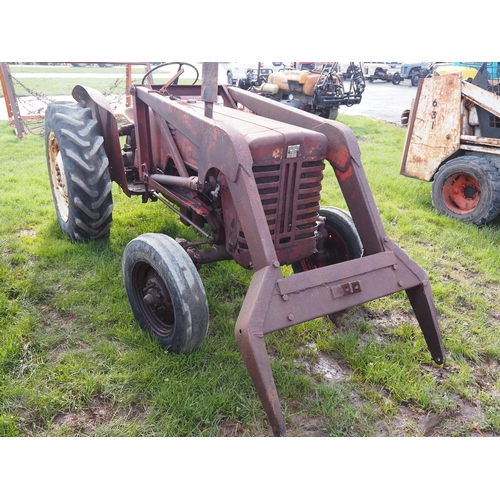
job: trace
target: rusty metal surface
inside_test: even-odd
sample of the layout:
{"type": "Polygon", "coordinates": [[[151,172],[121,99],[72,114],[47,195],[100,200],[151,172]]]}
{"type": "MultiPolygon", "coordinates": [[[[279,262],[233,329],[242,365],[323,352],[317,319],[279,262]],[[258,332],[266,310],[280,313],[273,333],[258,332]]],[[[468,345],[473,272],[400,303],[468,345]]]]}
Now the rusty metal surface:
{"type": "Polygon", "coordinates": [[[88,87],[78,85],[73,88],[72,95],[77,102],[84,103],[88,107],[92,109],[93,116],[98,122],[102,136],[105,138],[104,145],[109,162],[111,179],[121,186],[126,195],[130,196],[125,174],[123,161],[116,122],[113,112],[108,102],[100,92],[88,87]]]}
{"type": "Polygon", "coordinates": [[[358,143],[352,131],[346,126],[338,122],[328,120],[296,110],[288,106],[272,102],[255,94],[244,91],[232,86],[229,90],[234,99],[261,115],[323,134],[327,143],[327,151],[326,158],[333,168],[346,202],[363,244],[365,254],[369,255],[383,250],[381,239],[385,234],[378,212],[361,163],[361,155],[358,143]]]}
{"type": "Polygon", "coordinates": [[[179,214],[186,220],[192,217],[194,227],[200,227],[205,220],[213,233],[210,242],[218,245],[210,251],[196,250],[193,243],[184,242],[183,246],[198,266],[216,260],[231,258],[255,271],[236,323],[235,332],[236,343],[276,436],[284,435],[286,430],[263,336],[279,329],[322,316],[335,314],[354,306],[395,292],[406,291],[423,332],[433,359],[438,363],[444,363],[444,352],[431,290],[425,272],[397,246],[387,238],[361,163],[359,146],[352,131],[342,124],[304,113],[235,87],[217,87],[225,106],[214,103],[213,87],[209,85],[202,89],[171,86],[168,91],[189,95],[189,101],[161,95],[155,88],[136,86],[133,91],[137,147],[135,155],[136,181],[148,186],[142,198],[163,196],[180,207],[179,214]],[[316,231],[324,159],[332,166],[364,247],[364,257],[284,277],[281,265],[314,253],[317,242],[316,231]],[[173,181],[171,170],[177,161],[181,179],[173,181]],[[254,113],[236,110],[236,102],[248,108],[254,113]],[[207,201],[217,191],[217,198],[214,204],[207,201]]]}
{"type": "Polygon", "coordinates": [[[10,71],[8,64],[5,62],[0,62],[0,81],[4,97],[6,104],[9,121],[14,124],[18,138],[22,139],[25,130],[19,110],[19,107],[17,101],[17,97],[15,94],[10,71]]]}
{"type": "MultiPolygon", "coordinates": [[[[230,88],[230,93],[235,100],[258,113],[323,133],[327,139],[327,158],[333,168],[365,249],[365,257],[285,277],[281,275],[279,262],[275,262],[256,272],[236,324],[236,338],[241,352],[276,434],[280,435],[283,424],[281,414],[275,410],[275,386],[269,379],[267,363],[262,362],[262,339],[265,334],[324,315],[330,315],[385,295],[405,290],[413,307],[432,356],[437,363],[444,363],[445,356],[435,308],[426,273],[386,236],[374,200],[361,164],[359,147],[353,133],[343,125],[301,113],[279,105],[274,107],[268,106],[258,96],[246,94],[236,88],[230,88]]],[[[258,250],[250,242],[250,253],[254,256],[258,250]]]]}
{"type": "Polygon", "coordinates": [[[499,96],[488,90],[483,89],[474,84],[463,81],[461,82],[462,94],[472,102],[489,112],[497,117],[500,117],[500,96],[499,96]]]}
{"type": "Polygon", "coordinates": [[[401,166],[401,174],[410,177],[430,181],[441,164],[460,148],[460,136],[462,132],[462,118],[461,99],[462,83],[460,74],[451,74],[420,80],[417,94],[411,109],[401,166]]]}

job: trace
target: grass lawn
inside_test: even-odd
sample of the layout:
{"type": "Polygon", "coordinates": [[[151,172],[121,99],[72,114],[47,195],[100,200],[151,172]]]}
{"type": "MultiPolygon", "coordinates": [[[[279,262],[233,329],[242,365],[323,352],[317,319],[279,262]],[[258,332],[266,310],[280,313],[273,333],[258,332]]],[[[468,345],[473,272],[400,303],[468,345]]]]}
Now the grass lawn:
{"type": "MultiPolygon", "coordinates": [[[[229,261],[204,266],[200,271],[207,293],[211,317],[208,337],[198,350],[188,355],[169,354],[142,332],[135,322],[124,292],[121,271],[122,252],[129,241],[144,232],[164,232],[173,237],[197,238],[194,232],[178,222],[177,216],[158,203],[142,204],[139,198],[129,199],[114,186],[114,222],[109,241],[73,244],[60,232],[51,198],[42,136],[31,134],[19,141],[7,121],[0,122],[0,219],[0,436],[270,436],[268,421],[233,340],[235,323],[252,274],[229,261]]],[[[433,364],[405,294],[395,294],[349,311],[339,329],[324,317],[266,337],[289,436],[495,436],[500,434],[500,227],[497,220],[483,229],[436,214],[430,200],[430,185],[398,175],[406,129],[364,117],[340,115],[339,120],[350,126],[358,138],[367,175],[388,236],[401,246],[430,276],[447,356],[444,368],[433,364]]],[[[327,167],[321,204],[346,207],[331,169],[327,167]]]]}

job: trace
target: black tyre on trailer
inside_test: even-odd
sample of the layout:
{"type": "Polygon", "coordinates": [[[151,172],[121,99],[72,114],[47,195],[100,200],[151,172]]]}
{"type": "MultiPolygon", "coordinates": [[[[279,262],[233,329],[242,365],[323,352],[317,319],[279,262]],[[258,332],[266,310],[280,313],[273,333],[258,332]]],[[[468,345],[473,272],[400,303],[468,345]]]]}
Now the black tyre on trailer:
{"type": "Polygon", "coordinates": [[[500,171],[496,164],[488,160],[485,156],[465,155],[448,161],[440,167],[434,177],[432,185],[432,201],[437,212],[447,215],[462,221],[472,222],[478,225],[486,224],[495,218],[500,212],[500,171]]]}
{"type": "Polygon", "coordinates": [[[112,184],[108,167],[109,162],[103,146],[104,141],[98,130],[98,122],[92,116],[91,110],[78,103],[72,102],[55,102],[47,107],[45,118],[45,134],[46,156],[52,194],[59,223],[62,230],[72,241],[79,240],[87,241],[108,237],[112,223],[112,211],[113,207],[111,190],[112,184]]]}

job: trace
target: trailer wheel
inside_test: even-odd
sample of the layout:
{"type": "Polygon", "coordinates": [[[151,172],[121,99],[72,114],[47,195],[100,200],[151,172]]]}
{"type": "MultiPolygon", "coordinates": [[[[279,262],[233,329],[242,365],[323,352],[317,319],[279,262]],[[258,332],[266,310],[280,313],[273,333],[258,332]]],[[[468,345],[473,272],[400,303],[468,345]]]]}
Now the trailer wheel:
{"type": "Polygon", "coordinates": [[[204,288],[196,268],[186,252],[176,241],[164,234],[146,233],[129,242],[124,251],[122,269],[126,293],[133,313],[140,326],[164,347],[175,353],[188,353],[197,348],[206,336],[208,328],[208,305],[204,288]]]}
{"type": "Polygon", "coordinates": [[[482,225],[494,219],[500,212],[500,173],[497,167],[484,157],[467,155],[449,161],[440,167],[435,175],[432,185],[432,198],[433,204],[437,211],[463,221],[473,222],[477,225],[482,225]]]}
{"type": "Polygon", "coordinates": [[[363,249],[361,241],[355,226],[350,215],[347,211],[334,207],[324,207],[319,210],[319,215],[325,218],[325,228],[328,234],[324,242],[325,251],[323,255],[319,254],[317,259],[312,256],[292,264],[292,267],[295,273],[338,263],[361,257],[363,253],[363,249]]]}
{"type": "Polygon", "coordinates": [[[60,102],[48,104],[45,117],[45,136],[46,156],[52,194],[60,227],[65,234],[73,241],[78,240],[88,241],[108,237],[112,223],[112,211],[113,207],[111,189],[112,185],[108,168],[108,159],[103,146],[103,138],[97,131],[97,120],[92,119],[92,110],[74,102],[60,102]]]}

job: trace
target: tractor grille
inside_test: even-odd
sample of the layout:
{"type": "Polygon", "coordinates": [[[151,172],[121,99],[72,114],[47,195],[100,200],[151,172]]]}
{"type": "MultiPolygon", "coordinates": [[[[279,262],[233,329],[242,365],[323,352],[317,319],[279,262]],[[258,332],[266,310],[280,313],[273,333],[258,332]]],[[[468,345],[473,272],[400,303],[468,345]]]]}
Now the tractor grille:
{"type": "MultiPolygon", "coordinates": [[[[282,161],[279,165],[253,166],[254,175],[274,245],[278,253],[280,249],[289,248],[309,238],[315,238],[316,224],[318,220],[319,203],[324,166],[323,161],[302,162],[300,158],[291,160],[287,159],[282,161]]],[[[240,249],[248,248],[244,235],[240,230],[238,241],[240,249]]]]}

